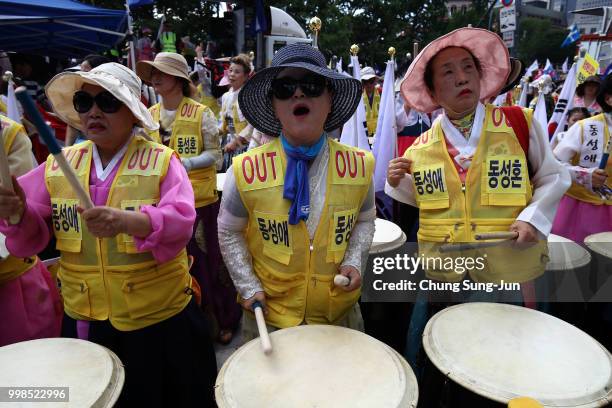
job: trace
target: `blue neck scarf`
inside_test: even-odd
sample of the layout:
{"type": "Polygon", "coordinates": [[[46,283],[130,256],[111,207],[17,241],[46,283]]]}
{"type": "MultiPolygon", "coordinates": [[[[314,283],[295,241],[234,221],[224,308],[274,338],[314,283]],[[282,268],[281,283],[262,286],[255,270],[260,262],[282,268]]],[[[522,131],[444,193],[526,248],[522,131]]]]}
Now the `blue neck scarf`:
{"type": "Polygon", "coordinates": [[[312,161],[319,153],[326,140],[326,135],[324,132],[317,143],[310,147],[304,146],[295,147],[291,145],[281,133],[281,142],[288,159],[285,177],[283,197],[293,202],[289,210],[289,225],[297,225],[301,220],[307,220],[310,212],[309,204],[310,200],[309,195],[308,168],[308,163],[312,161]]]}

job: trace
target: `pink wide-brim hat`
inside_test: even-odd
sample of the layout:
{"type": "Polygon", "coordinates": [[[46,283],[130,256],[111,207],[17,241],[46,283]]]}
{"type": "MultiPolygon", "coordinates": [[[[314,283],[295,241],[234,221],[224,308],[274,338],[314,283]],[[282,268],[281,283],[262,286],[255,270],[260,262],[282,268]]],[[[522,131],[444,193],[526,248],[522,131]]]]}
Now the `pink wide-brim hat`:
{"type": "Polygon", "coordinates": [[[480,63],[482,70],[480,89],[480,100],[496,96],[505,84],[510,71],[509,53],[501,38],[496,34],[488,30],[470,27],[457,29],[435,40],[429,44],[418,54],[409,67],[401,84],[401,94],[409,106],[420,112],[429,113],[441,107],[432,97],[425,83],[424,76],[427,64],[442,50],[449,47],[460,47],[468,50],[480,63]]]}

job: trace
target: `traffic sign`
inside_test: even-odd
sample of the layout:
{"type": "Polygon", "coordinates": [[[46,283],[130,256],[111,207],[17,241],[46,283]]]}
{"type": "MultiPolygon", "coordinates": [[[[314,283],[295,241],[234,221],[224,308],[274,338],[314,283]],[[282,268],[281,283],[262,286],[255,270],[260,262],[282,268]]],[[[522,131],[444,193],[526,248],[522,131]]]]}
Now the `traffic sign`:
{"type": "Polygon", "coordinates": [[[501,4],[505,7],[509,7],[510,6],[513,4],[513,0],[501,0],[501,4]]]}
{"type": "Polygon", "coordinates": [[[508,31],[512,31],[516,30],[516,10],[513,4],[512,6],[501,8],[500,11],[500,31],[503,33],[508,31]]]}

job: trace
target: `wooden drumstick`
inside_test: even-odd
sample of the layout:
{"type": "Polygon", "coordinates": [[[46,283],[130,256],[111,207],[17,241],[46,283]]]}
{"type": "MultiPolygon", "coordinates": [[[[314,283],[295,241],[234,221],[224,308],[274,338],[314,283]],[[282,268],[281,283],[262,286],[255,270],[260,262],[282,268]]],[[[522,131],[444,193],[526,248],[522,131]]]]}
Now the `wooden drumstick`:
{"type": "Polygon", "coordinates": [[[480,249],[488,247],[497,246],[507,241],[498,241],[496,242],[483,242],[463,243],[445,244],[440,247],[439,250],[442,253],[457,251],[469,250],[476,249],[480,249]]]}
{"type": "Polygon", "coordinates": [[[350,278],[346,276],[339,274],[338,274],[334,276],[334,285],[340,287],[345,287],[349,285],[350,283],[350,278]]]}
{"type": "Polygon", "coordinates": [[[263,312],[263,306],[259,301],[255,301],[252,306],[253,311],[255,315],[260,338],[261,342],[262,349],[265,355],[268,355],[272,353],[272,347],[269,335],[267,329],[263,312]]]}
{"type": "Polygon", "coordinates": [[[42,137],[48,149],[55,159],[67,180],[81,201],[81,206],[86,209],[92,208],[94,206],[88,194],[78,180],[73,168],[70,165],[63,154],[60,146],[43,119],[40,113],[34,104],[25,87],[21,86],[15,92],[17,98],[21,103],[25,111],[32,120],[41,137],[42,137]]]}
{"type": "MultiPolygon", "coordinates": [[[[0,123],[0,183],[3,187],[8,189],[14,192],[8,161],[8,157],[4,147],[4,140],[1,121],[0,123]]],[[[9,217],[9,223],[13,225],[19,223],[20,219],[19,214],[14,214],[9,217]]]]}
{"type": "Polygon", "coordinates": [[[509,240],[518,238],[518,232],[514,231],[505,231],[503,232],[496,232],[476,234],[475,237],[476,240],[492,240],[496,239],[509,240]]]}

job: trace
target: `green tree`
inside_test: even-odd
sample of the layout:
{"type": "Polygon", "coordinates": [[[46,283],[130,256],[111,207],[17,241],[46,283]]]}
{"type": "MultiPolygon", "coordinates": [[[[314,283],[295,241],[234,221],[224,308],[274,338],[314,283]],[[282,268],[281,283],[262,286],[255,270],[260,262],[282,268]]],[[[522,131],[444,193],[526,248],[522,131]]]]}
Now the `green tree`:
{"type": "Polygon", "coordinates": [[[529,64],[537,58],[541,63],[548,58],[554,63],[561,63],[567,57],[571,58],[575,52],[575,46],[563,48],[560,47],[567,34],[566,30],[553,26],[549,20],[545,20],[534,18],[525,18],[520,21],[518,45],[518,56],[524,63],[529,64]]]}

